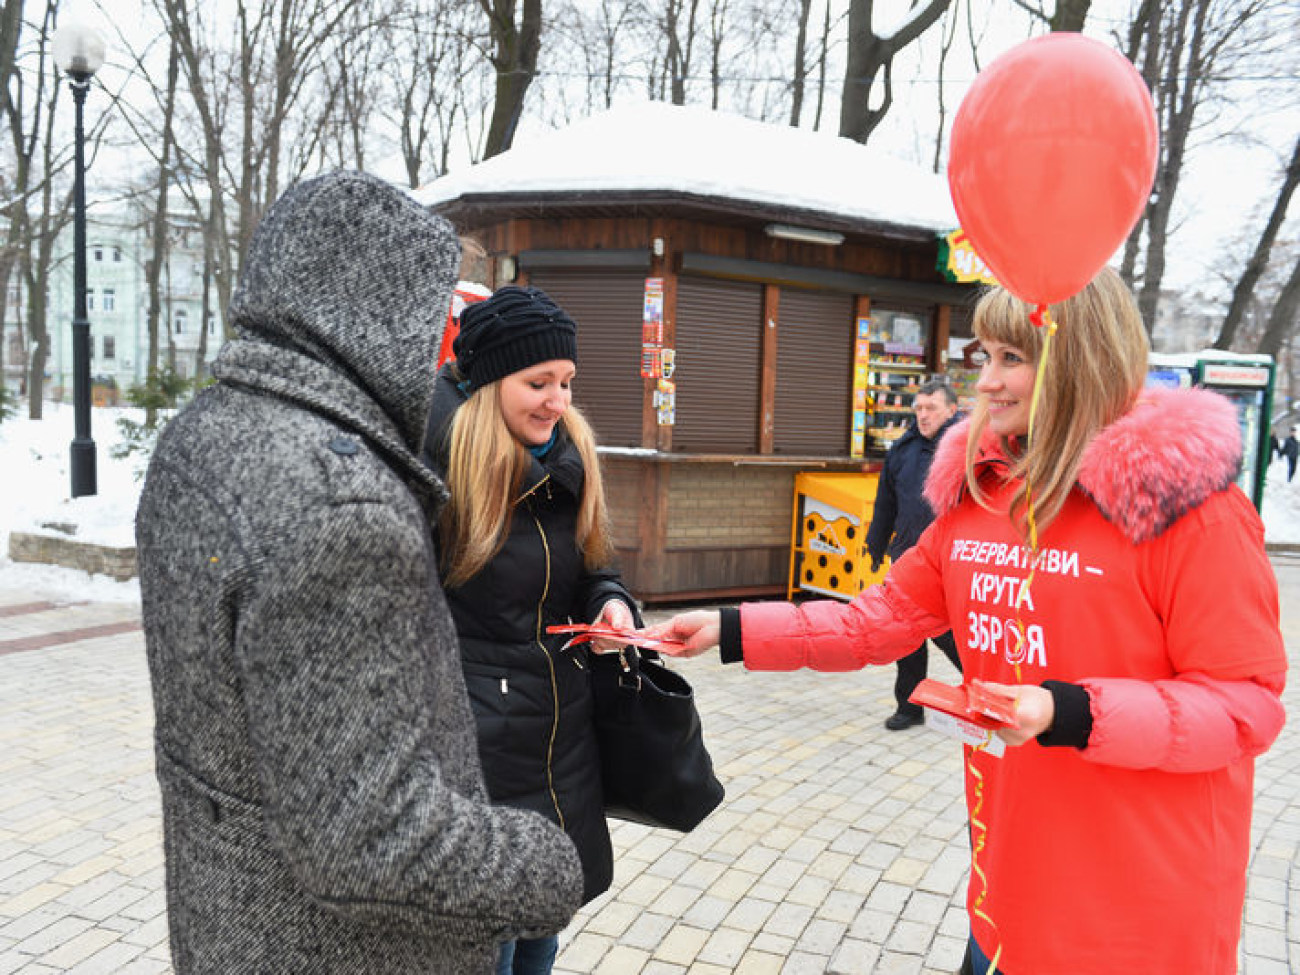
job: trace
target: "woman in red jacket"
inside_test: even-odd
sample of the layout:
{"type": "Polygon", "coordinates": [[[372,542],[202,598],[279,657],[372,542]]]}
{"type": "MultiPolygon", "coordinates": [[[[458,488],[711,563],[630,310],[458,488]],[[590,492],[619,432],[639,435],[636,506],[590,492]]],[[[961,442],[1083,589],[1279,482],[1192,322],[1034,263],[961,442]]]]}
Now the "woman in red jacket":
{"type": "Polygon", "coordinates": [[[973,933],[966,970],[1042,975],[1114,972],[1234,973],[1248,858],[1254,758],[1270,747],[1285,719],[1279,698],[1287,663],[1279,629],[1277,589],[1256,510],[1234,483],[1242,453],[1234,407],[1213,392],[1145,389],[1148,339],[1131,294],[1117,274],[1107,268],[1084,291],[1050,309],[1058,328],[1042,366],[1043,330],[1031,323],[1029,307],[1000,288],[985,294],[974,315],[983,361],[977,410],[939,446],[925,490],[938,518],[883,582],[851,602],[752,603],[733,610],[688,612],[650,631],[685,641],[688,657],[720,643],[723,657],[757,670],[849,670],[889,662],[950,627],[961,650],[965,676],[1014,696],[1018,726],[999,731],[1006,752],[967,748],[966,787],[979,859],[967,892],[973,933]],[[1032,397],[1038,368],[1044,369],[1037,407],[1032,397]]]}

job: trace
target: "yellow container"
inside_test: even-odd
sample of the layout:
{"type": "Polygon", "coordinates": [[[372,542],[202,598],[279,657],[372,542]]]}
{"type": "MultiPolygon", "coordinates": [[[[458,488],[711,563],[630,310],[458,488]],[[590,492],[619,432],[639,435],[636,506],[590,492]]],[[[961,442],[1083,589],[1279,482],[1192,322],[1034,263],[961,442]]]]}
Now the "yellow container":
{"type": "Polygon", "coordinates": [[[871,573],[871,561],[865,543],[873,512],[879,477],[876,473],[799,473],[795,477],[790,570],[787,597],[791,598],[800,591],[849,600],[869,586],[883,580],[888,567],[887,559],[878,572],[871,573]]]}

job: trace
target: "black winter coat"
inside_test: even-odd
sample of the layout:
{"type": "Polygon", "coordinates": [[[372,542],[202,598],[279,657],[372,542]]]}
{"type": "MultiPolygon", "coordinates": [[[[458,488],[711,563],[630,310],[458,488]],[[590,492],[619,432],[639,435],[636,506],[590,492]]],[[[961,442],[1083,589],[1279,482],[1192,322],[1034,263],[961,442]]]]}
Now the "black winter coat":
{"type": "MultiPolygon", "coordinates": [[[[545,635],[546,626],[569,622],[592,622],[610,597],[625,601],[641,624],[635,603],[614,571],[588,572],[576,540],[576,524],[585,472],[576,447],[561,434],[552,449],[527,473],[504,546],[477,575],[460,587],[445,589],[460,640],[465,679],[478,728],[479,751],[492,801],[541,813],[564,828],[577,848],[584,868],[584,903],[608,889],[612,879],[612,849],[604,812],[586,647],[562,650],[566,637],[545,635]]],[[[449,421],[463,400],[448,366],[440,374],[425,441],[425,461],[438,472],[445,472],[449,421]]]]}
{"type": "Polygon", "coordinates": [[[954,414],[931,439],[922,436],[914,421],[907,431],[887,453],[879,483],[866,544],[873,563],[881,562],[885,553],[894,561],[915,544],[935,517],[923,494],[923,489],[937,445],[952,426],[960,420],[960,414],[954,414]]]}

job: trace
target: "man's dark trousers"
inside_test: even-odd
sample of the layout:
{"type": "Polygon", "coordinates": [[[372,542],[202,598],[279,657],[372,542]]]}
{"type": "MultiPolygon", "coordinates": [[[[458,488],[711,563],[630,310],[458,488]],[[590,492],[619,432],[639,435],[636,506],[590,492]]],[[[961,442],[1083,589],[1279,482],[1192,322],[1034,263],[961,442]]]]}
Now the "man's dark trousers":
{"type": "MultiPolygon", "coordinates": [[[[897,671],[894,690],[899,712],[913,716],[918,716],[922,714],[921,706],[908,702],[908,698],[920,681],[926,677],[928,668],[928,647],[924,642],[918,649],[896,661],[897,671]]],[[[960,657],[951,630],[931,639],[933,643],[944,653],[960,674],[961,668],[960,657]]]]}

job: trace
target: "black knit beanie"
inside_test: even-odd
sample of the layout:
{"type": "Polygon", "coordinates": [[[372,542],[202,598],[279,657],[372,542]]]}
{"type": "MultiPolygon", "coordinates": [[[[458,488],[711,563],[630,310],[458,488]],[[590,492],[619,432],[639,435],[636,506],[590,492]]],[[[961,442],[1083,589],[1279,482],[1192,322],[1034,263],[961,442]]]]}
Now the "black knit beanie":
{"type": "Polygon", "coordinates": [[[452,346],[458,369],[472,390],[537,363],[558,359],[577,361],[576,323],[542,290],[530,287],[504,286],[483,301],[466,305],[460,316],[460,331],[452,346]]]}

